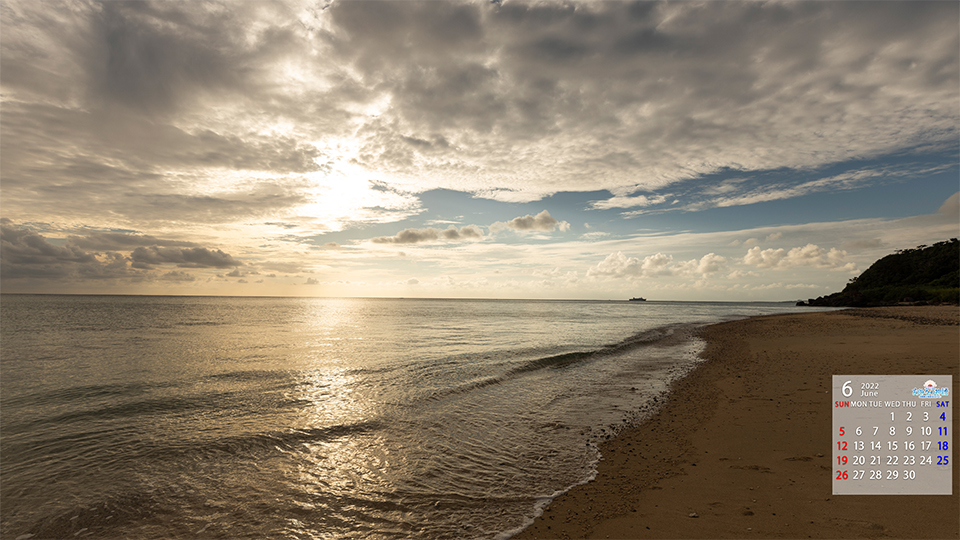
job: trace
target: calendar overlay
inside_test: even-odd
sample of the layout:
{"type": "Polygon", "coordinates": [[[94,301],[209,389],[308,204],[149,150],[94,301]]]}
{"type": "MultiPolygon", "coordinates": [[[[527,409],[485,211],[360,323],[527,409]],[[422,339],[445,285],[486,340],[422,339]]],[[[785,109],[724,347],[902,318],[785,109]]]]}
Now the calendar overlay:
{"type": "Polygon", "coordinates": [[[832,383],[833,393],[833,495],[872,495],[897,494],[920,495],[952,495],[953,440],[952,427],[953,396],[951,375],[834,375],[832,383]]]}

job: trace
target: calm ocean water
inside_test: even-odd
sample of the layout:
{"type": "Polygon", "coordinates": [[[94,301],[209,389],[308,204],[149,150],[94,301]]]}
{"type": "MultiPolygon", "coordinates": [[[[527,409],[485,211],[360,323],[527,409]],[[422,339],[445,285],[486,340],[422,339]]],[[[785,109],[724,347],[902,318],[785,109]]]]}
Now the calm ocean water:
{"type": "Polygon", "coordinates": [[[703,345],[693,333],[701,324],[753,315],[801,310],[788,303],[717,303],[343,299],[4,295],[0,306],[0,534],[4,539],[57,538],[504,538],[524,527],[556,494],[592,478],[600,455],[595,444],[655,409],[671,380],[694,368],[703,345]]]}

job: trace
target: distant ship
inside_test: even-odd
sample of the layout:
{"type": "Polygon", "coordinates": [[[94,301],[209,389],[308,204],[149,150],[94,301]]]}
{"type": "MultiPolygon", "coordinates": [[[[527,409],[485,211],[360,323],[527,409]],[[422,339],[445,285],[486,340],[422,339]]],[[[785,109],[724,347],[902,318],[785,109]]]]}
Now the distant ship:
{"type": "Polygon", "coordinates": [[[635,298],[630,298],[629,301],[634,301],[645,302],[646,300],[645,298],[641,297],[633,297],[635,298]]]}

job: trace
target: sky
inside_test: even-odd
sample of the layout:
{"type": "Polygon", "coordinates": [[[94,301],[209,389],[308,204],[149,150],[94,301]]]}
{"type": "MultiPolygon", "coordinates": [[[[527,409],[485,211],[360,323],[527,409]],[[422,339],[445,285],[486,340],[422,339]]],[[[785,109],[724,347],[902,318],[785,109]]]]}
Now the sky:
{"type": "Polygon", "coordinates": [[[31,1],[6,0],[0,4],[0,285],[3,293],[519,298],[768,301],[806,299],[836,292],[883,255],[960,236],[960,3],[952,1],[631,2],[417,1],[31,1]]]}

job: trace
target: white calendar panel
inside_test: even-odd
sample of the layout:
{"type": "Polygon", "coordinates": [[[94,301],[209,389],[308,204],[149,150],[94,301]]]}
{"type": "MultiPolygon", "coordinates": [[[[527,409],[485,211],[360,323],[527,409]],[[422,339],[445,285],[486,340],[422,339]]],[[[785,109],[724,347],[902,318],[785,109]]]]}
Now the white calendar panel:
{"type": "Polygon", "coordinates": [[[952,423],[952,375],[833,375],[833,495],[904,494],[952,495],[953,430],[952,423]]]}

